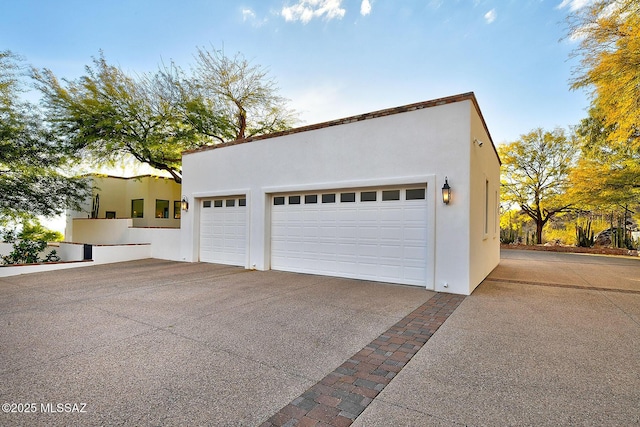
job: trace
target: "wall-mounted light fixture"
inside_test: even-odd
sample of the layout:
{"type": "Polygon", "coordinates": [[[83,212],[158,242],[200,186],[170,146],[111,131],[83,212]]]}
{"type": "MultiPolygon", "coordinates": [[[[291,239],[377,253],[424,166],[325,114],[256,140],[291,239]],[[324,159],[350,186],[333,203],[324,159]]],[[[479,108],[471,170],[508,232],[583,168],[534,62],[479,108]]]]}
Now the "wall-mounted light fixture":
{"type": "Polygon", "coordinates": [[[185,196],[183,196],[181,202],[181,209],[184,211],[188,211],[189,207],[189,205],[188,198],[185,196]]]}
{"type": "Polygon", "coordinates": [[[473,142],[479,146],[477,147],[481,147],[483,146],[483,142],[477,139],[474,139],[473,142]]]}
{"type": "Polygon", "coordinates": [[[445,178],[445,182],[442,188],[442,199],[444,204],[449,204],[451,195],[451,189],[448,183],[448,180],[446,176],[445,178]]]}

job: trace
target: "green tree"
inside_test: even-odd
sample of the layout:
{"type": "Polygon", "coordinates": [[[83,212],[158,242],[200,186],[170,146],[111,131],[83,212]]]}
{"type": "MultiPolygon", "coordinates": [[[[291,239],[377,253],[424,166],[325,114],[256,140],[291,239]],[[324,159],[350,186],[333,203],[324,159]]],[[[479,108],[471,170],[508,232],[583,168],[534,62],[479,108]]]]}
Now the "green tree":
{"type": "Polygon", "coordinates": [[[59,80],[49,69],[33,70],[32,74],[42,94],[48,120],[56,133],[64,137],[74,148],[97,164],[114,162],[131,155],[138,161],[168,172],[180,183],[182,178],[181,155],[183,151],[232,140],[290,128],[292,114],[285,106],[286,100],[276,95],[276,85],[261,67],[253,66],[240,55],[230,58],[217,51],[211,53],[199,48],[198,64],[189,76],[173,63],[154,72],[132,77],[119,68],[108,64],[102,54],[86,67],[86,74],[75,81],[59,80]]]}
{"type": "Polygon", "coordinates": [[[520,137],[517,141],[499,147],[499,154],[503,163],[502,179],[501,183],[503,200],[508,204],[515,203],[519,205],[523,212],[535,222],[536,228],[536,242],[541,244],[543,228],[554,215],[567,210],[570,206],[564,198],[568,185],[568,175],[574,162],[575,149],[571,140],[566,137],[565,132],[561,129],[556,129],[551,132],[538,128],[520,137]]]}
{"type": "Polygon", "coordinates": [[[93,66],[86,66],[86,74],[76,81],[60,80],[49,70],[32,70],[32,74],[42,95],[47,117],[55,133],[64,137],[77,152],[96,164],[107,164],[123,159],[128,155],[159,170],[168,171],[177,181],[181,183],[181,151],[198,147],[207,142],[200,141],[192,126],[186,121],[172,87],[167,85],[165,77],[160,73],[143,75],[136,79],[126,74],[122,69],[108,64],[103,55],[93,60],[93,66]]]}
{"type": "Polygon", "coordinates": [[[605,124],[610,130],[607,135],[609,144],[631,144],[638,148],[640,144],[640,2],[636,0],[596,0],[588,3],[585,7],[576,10],[569,18],[569,37],[580,41],[574,54],[582,59],[579,65],[575,70],[576,76],[572,82],[572,89],[592,89],[592,107],[600,112],[605,124]]]}
{"type": "Polygon", "coordinates": [[[193,117],[202,112],[213,113],[219,119],[212,121],[216,126],[202,127],[200,131],[222,142],[285,130],[291,127],[296,121],[295,113],[287,107],[288,100],[278,95],[278,88],[275,80],[269,77],[266,69],[250,62],[239,53],[232,57],[226,56],[222,50],[198,48],[196,58],[196,64],[188,81],[192,102],[189,110],[193,117]]]}
{"type": "Polygon", "coordinates": [[[23,81],[25,67],[21,58],[9,51],[0,51],[0,219],[13,219],[38,215],[51,216],[62,213],[67,207],[78,208],[88,189],[85,181],[66,176],[62,171],[70,168],[72,161],[69,148],[64,141],[42,125],[42,118],[34,105],[21,100],[22,93],[26,90],[23,81]]]}

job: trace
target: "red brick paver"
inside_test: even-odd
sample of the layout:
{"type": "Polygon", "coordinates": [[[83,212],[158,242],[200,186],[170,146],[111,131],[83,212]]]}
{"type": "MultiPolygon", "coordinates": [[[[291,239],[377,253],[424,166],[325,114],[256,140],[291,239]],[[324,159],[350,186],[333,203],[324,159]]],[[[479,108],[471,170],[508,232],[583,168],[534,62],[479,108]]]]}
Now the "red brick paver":
{"type": "Polygon", "coordinates": [[[347,427],[354,421],[447,319],[466,297],[460,295],[436,293],[433,297],[393,326],[342,364],[320,381],[264,422],[261,427],[325,426],[334,427],[347,427]]]}

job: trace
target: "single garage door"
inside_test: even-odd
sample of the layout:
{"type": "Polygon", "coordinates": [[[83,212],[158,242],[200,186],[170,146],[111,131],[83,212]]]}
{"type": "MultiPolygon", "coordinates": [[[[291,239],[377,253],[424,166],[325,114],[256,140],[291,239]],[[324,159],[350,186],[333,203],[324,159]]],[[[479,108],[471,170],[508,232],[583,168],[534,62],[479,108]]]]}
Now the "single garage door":
{"type": "Polygon", "coordinates": [[[232,197],[205,199],[201,201],[200,222],[200,246],[199,257],[200,261],[207,262],[241,266],[246,266],[246,224],[247,218],[246,197],[241,197],[232,197]]]}
{"type": "Polygon", "coordinates": [[[271,269],[425,286],[426,282],[427,232],[427,219],[426,186],[397,188],[359,189],[276,195],[272,196],[271,269]]]}

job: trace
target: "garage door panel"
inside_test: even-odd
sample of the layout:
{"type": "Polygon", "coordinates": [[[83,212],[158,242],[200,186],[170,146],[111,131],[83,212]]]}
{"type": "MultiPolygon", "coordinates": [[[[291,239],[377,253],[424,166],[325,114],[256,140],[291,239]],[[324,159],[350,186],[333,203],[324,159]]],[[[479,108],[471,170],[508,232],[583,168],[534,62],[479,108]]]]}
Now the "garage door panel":
{"type": "Polygon", "coordinates": [[[405,188],[387,190],[383,201],[383,189],[359,189],[300,194],[300,204],[272,205],[272,251],[271,260],[272,268],[276,269],[418,285],[426,285],[427,229],[427,199],[406,200],[405,188]],[[322,194],[331,194],[335,195],[335,203],[322,203],[322,194]],[[366,192],[367,198],[376,193],[373,201],[362,201],[361,192],[366,192]],[[317,204],[305,203],[307,196],[310,200],[317,199],[317,204]],[[345,193],[355,193],[344,197],[340,195],[345,193]]]}
{"type": "Polygon", "coordinates": [[[244,266],[246,262],[246,206],[240,206],[238,198],[213,199],[202,202],[200,214],[200,261],[233,265],[244,266]]]}

